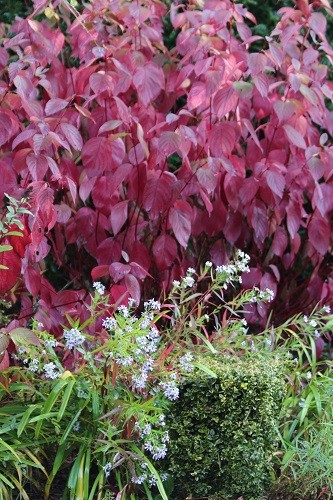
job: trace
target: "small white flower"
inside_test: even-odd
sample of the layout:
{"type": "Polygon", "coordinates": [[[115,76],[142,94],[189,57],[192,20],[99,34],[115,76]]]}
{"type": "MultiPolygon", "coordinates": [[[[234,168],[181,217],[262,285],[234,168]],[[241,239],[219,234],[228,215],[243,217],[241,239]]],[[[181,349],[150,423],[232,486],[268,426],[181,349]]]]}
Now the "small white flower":
{"type": "Polygon", "coordinates": [[[105,290],[105,286],[100,282],[94,282],[93,285],[93,287],[99,295],[104,295],[105,290]]]}
{"type": "Polygon", "coordinates": [[[45,377],[51,379],[55,379],[59,377],[60,375],[60,373],[56,366],[53,362],[51,362],[44,365],[43,370],[45,374],[45,377]]]}
{"type": "Polygon", "coordinates": [[[81,333],[80,331],[74,328],[73,327],[70,331],[64,330],[63,336],[65,340],[65,344],[67,349],[74,349],[74,348],[83,344],[85,340],[85,338],[81,333]]]}
{"type": "Polygon", "coordinates": [[[147,310],[155,311],[159,311],[161,307],[161,305],[159,301],[153,299],[149,299],[151,300],[144,302],[144,308],[147,310]]]}
{"type": "Polygon", "coordinates": [[[44,341],[44,345],[47,347],[56,347],[58,344],[57,340],[49,339],[44,341]]]}
{"type": "Polygon", "coordinates": [[[303,320],[306,324],[308,322],[308,318],[305,314],[303,317],[303,320]]]}
{"type": "Polygon", "coordinates": [[[129,356],[122,358],[116,358],[116,363],[125,367],[131,366],[134,360],[133,361],[133,357],[129,356]]]}
{"type": "Polygon", "coordinates": [[[178,399],[179,395],[179,390],[174,381],[170,381],[172,382],[167,382],[163,383],[163,382],[159,384],[162,389],[164,390],[164,394],[166,397],[168,399],[172,401],[178,399]]]}
{"type": "Polygon", "coordinates": [[[106,317],[102,322],[103,329],[104,328],[110,330],[114,330],[117,326],[117,321],[116,319],[111,317],[106,317]]]}
{"type": "Polygon", "coordinates": [[[212,262],[208,261],[206,261],[205,266],[205,267],[210,268],[212,267],[212,262]]]}
{"type": "Polygon", "coordinates": [[[184,277],[182,281],[185,288],[187,287],[191,288],[194,285],[195,281],[191,276],[187,276],[185,277],[184,277]]]}
{"type": "Polygon", "coordinates": [[[72,429],[73,429],[74,432],[77,432],[80,428],[81,426],[79,421],[75,422],[75,423],[72,429]]]}
{"type": "Polygon", "coordinates": [[[173,281],[173,286],[174,288],[178,288],[180,285],[180,281],[176,280],[173,281]]]}
{"type": "Polygon", "coordinates": [[[109,462],[107,462],[103,468],[105,475],[106,479],[109,476],[111,471],[113,467],[111,463],[109,462]]]}
{"type": "MultiPolygon", "coordinates": [[[[38,361],[37,359],[33,359],[30,363],[28,367],[28,370],[32,372],[38,372],[39,368],[38,365],[38,361]]],[[[26,363],[28,362],[28,359],[24,359],[23,362],[26,363]]]]}
{"type": "Polygon", "coordinates": [[[129,311],[128,307],[124,305],[120,305],[117,310],[126,318],[130,317],[129,316],[129,311]]]}
{"type": "Polygon", "coordinates": [[[179,363],[180,367],[183,371],[190,372],[194,370],[194,367],[192,363],[193,359],[194,359],[192,354],[191,353],[187,353],[179,359],[179,363]]]}
{"type": "Polygon", "coordinates": [[[323,307],[323,311],[329,314],[331,311],[331,309],[329,305],[324,305],[323,307]]]}
{"type": "Polygon", "coordinates": [[[187,274],[195,274],[196,273],[195,269],[190,267],[190,268],[187,269],[187,274]]]}
{"type": "Polygon", "coordinates": [[[311,372],[307,372],[306,375],[306,377],[309,381],[312,377],[312,373],[311,372]]]}
{"type": "Polygon", "coordinates": [[[135,299],[131,298],[129,298],[128,301],[128,307],[131,308],[136,306],[136,302],[135,299]]]}
{"type": "Polygon", "coordinates": [[[315,327],[317,326],[317,322],[313,319],[311,319],[309,323],[310,326],[315,327]]]}
{"type": "Polygon", "coordinates": [[[320,338],[321,336],[320,332],[317,330],[314,331],[314,335],[316,338],[320,338]]]}

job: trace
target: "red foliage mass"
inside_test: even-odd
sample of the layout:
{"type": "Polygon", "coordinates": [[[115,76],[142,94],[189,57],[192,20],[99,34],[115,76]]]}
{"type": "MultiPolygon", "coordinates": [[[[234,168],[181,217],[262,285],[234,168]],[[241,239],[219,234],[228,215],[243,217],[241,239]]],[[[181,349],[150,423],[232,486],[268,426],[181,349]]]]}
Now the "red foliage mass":
{"type": "MultiPolygon", "coordinates": [[[[170,12],[173,26],[179,30],[175,48],[169,52],[164,44],[162,19],[166,14],[165,4],[151,0],[132,2],[98,0],[77,19],[63,2],[57,11],[68,27],[63,35],[56,18],[37,21],[32,17],[16,21],[9,30],[16,35],[10,38],[1,25],[0,70],[0,166],[3,180],[0,189],[19,199],[27,188],[31,189],[31,216],[26,218],[31,240],[13,244],[14,250],[0,256],[11,271],[1,274],[1,292],[11,289],[22,270],[22,286],[37,299],[51,329],[61,322],[61,315],[55,315],[61,293],[57,293],[42,275],[48,255],[76,289],[86,288],[88,279],[104,277],[107,283],[139,300],[148,291],[157,295],[190,266],[197,267],[208,259],[220,265],[237,246],[250,254],[252,267],[256,269],[251,283],[276,290],[275,315],[294,312],[321,300],[330,300],[333,288],[332,260],[333,150],[329,138],[333,133],[333,114],[325,104],[333,98],[333,86],[323,59],[333,62],[333,51],[326,39],[326,17],[316,9],[327,4],[300,2],[293,8],[280,9],[281,21],[258,53],[251,48],[261,37],[253,36],[249,25],[256,20],[241,4],[226,1],[206,0],[202,9],[192,0],[183,5],[172,4],[170,12]]],[[[269,308],[261,308],[255,315],[264,322],[269,308]]],[[[68,302],[76,303],[83,295],[75,291],[68,302]]],[[[41,14],[47,3],[36,2],[36,13],[41,14]]]]}

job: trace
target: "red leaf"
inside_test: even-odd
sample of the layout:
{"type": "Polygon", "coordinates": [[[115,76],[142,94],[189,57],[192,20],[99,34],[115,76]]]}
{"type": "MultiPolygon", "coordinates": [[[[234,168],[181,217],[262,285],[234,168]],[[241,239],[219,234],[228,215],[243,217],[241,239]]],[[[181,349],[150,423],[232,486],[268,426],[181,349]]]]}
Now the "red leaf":
{"type": "Polygon", "coordinates": [[[45,110],[46,116],[49,116],[53,114],[57,113],[65,108],[68,104],[66,100],[58,98],[52,98],[47,102],[45,106],[45,110]]]}
{"type": "Polygon", "coordinates": [[[140,303],[141,295],[140,285],[136,277],[131,274],[127,274],[124,279],[122,283],[125,284],[126,288],[137,305],[140,303]]]}
{"type": "Polygon", "coordinates": [[[115,170],[121,163],[125,154],[124,142],[119,138],[113,141],[110,140],[104,137],[96,137],[89,140],[84,144],[82,152],[82,159],[84,167],[86,168],[88,177],[98,176],[102,175],[105,170],[115,170]]]}
{"type": "Polygon", "coordinates": [[[26,160],[29,171],[34,181],[41,180],[43,179],[49,167],[48,161],[44,155],[36,155],[32,153],[27,156],[26,160]]]}
{"type": "Polygon", "coordinates": [[[180,152],[181,154],[181,140],[180,135],[174,132],[166,131],[168,132],[162,132],[160,137],[159,139],[159,143],[158,147],[161,152],[167,156],[171,155],[176,152],[180,152]]]}
{"type": "Polygon", "coordinates": [[[143,195],[143,205],[146,211],[151,213],[150,214],[153,220],[159,215],[159,213],[164,211],[168,208],[172,198],[172,185],[176,183],[176,178],[171,172],[161,172],[152,170],[148,172],[148,176],[143,195]]]}
{"type": "Polygon", "coordinates": [[[156,238],[153,245],[152,250],[155,260],[158,269],[163,270],[168,269],[172,265],[175,260],[177,256],[177,245],[175,240],[169,234],[163,234],[156,238]]]}
{"type": "Polygon", "coordinates": [[[114,235],[117,235],[122,227],[126,221],[128,216],[128,200],[127,200],[120,202],[112,207],[111,212],[110,219],[112,230],[114,235]]]}
{"type": "Polygon", "coordinates": [[[159,94],[165,87],[165,83],[163,70],[153,62],[149,62],[143,66],[139,67],[136,71],[133,77],[133,83],[137,91],[139,100],[147,107],[153,100],[157,98],[159,94]]]}
{"type": "Polygon", "coordinates": [[[285,229],[281,227],[278,227],[275,232],[271,248],[273,253],[281,258],[287,247],[288,243],[288,238],[285,229]]]}
{"type": "Polygon", "coordinates": [[[0,146],[4,145],[11,137],[14,131],[13,128],[13,124],[11,119],[9,115],[3,111],[0,114],[0,146]]]}
{"type": "Polygon", "coordinates": [[[181,245],[186,248],[189,238],[191,234],[191,229],[192,209],[190,205],[185,201],[181,200],[177,200],[171,208],[169,212],[168,221],[173,231],[176,238],[181,245]]]}
{"type": "Polygon", "coordinates": [[[331,231],[331,227],[329,221],[325,219],[318,215],[313,215],[309,222],[308,229],[309,240],[313,246],[321,255],[325,255],[328,250],[330,242],[331,231]]]}
{"type": "Polygon", "coordinates": [[[215,95],[213,99],[213,103],[212,107],[214,112],[220,120],[222,118],[236,107],[238,102],[238,98],[237,94],[231,86],[227,86],[222,89],[218,91],[215,95]]]}
{"type": "Polygon", "coordinates": [[[10,366],[10,362],[9,357],[7,350],[4,353],[4,355],[0,362],[0,371],[2,371],[6,369],[10,366]]]}
{"type": "Polygon", "coordinates": [[[210,168],[206,165],[207,166],[201,167],[196,171],[196,176],[200,184],[203,188],[205,188],[208,193],[212,193],[216,187],[217,183],[217,177],[210,168]]]}
{"type": "Polygon", "coordinates": [[[109,274],[109,265],[100,265],[95,267],[94,267],[91,272],[91,276],[93,281],[95,281],[101,278],[101,277],[108,276],[109,274]]]}
{"type": "Polygon", "coordinates": [[[298,231],[301,223],[301,213],[299,205],[296,203],[291,201],[287,207],[286,209],[287,217],[287,225],[288,231],[292,239],[294,238],[298,231]]]}
{"type": "Polygon", "coordinates": [[[284,176],[276,171],[271,170],[269,171],[268,171],[266,175],[267,183],[270,188],[278,197],[282,198],[285,187],[286,182],[284,176]]]}
{"type": "Polygon", "coordinates": [[[111,169],[112,164],[111,157],[111,142],[107,138],[103,137],[95,137],[88,140],[84,145],[82,151],[82,160],[83,164],[86,169],[88,177],[99,176],[103,174],[106,169],[111,169]]]}
{"type": "Polygon", "coordinates": [[[218,124],[214,125],[210,133],[208,140],[212,156],[218,157],[230,155],[235,145],[236,137],[235,129],[231,124],[223,122],[218,124]]]}
{"type": "Polygon", "coordinates": [[[126,265],[119,262],[113,262],[109,267],[109,273],[115,283],[121,280],[125,276],[132,271],[129,265],[126,265]]]}
{"type": "MultiPolygon", "coordinates": [[[[255,76],[254,75],[253,80],[255,86],[262,97],[267,97],[269,88],[269,82],[268,77],[264,74],[259,74],[255,76]]],[[[256,56],[258,55],[257,53],[256,56]]]]}
{"type": "Polygon", "coordinates": [[[302,136],[295,128],[288,124],[284,124],[286,125],[283,125],[284,130],[289,141],[297,147],[301,148],[302,149],[306,149],[307,147],[305,141],[302,136]]]}
{"type": "Polygon", "coordinates": [[[28,266],[24,273],[23,279],[28,291],[30,292],[33,297],[37,297],[38,293],[40,292],[41,282],[41,276],[39,271],[31,266],[28,266]]]}
{"type": "Polygon", "coordinates": [[[192,110],[204,104],[207,98],[207,93],[205,84],[202,82],[194,82],[190,90],[188,97],[188,106],[189,110],[192,110]]]}
{"type": "Polygon", "coordinates": [[[0,254],[0,265],[7,267],[9,269],[0,269],[0,293],[4,293],[10,290],[16,283],[20,275],[21,269],[21,260],[19,256],[12,250],[8,251],[2,252],[0,254]]]}
{"type": "Polygon", "coordinates": [[[255,200],[253,205],[251,208],[251,224],[254,230],[254,236],[255,241],[261,249],[265,240],[268,235],[268,221],[267,210],[263,202],[259,200],[255,200]]]}
{"type": "Polygon", "coordinates": [[[283,101],[279,100],[274,103],[274,109],[278,117],[280,123],[285,122],[294,114],[296,110],[296,103],[290,100],[283,101]]]}
{"type": "Polygon", "coordinates": [[[91,88],[95,95],[99,95],[104,92],[105,92],[110,95],[114,87],[114,83],[113,80],[110,75],[105,74],[105,72],[100,71],[96,73],[95,73],[90,76],[89,83],[91,88]]]}
{"type": "Polygon", "coordinates": [[[82,138],[80,133],[77,129],[77,128],[70,124],[66,123],[61,123],[60,127],[65,137],[74,150],[81,151],[83,144],[82,138]]]}
{"type": "Polygon", "coordinates": [[[327,21],[325,17],[322,13],[318,12],[313,12],[311,14],[308,22],[311,29],[318,35],[323,39],[325,39],[325,35],[327,26],[327,21]]]}

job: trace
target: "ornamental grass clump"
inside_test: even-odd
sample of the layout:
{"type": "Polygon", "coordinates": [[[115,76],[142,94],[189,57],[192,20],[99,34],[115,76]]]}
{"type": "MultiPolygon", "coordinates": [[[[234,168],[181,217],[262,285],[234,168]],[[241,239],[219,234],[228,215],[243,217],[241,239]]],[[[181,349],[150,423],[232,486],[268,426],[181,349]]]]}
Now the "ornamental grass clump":
{"type": "Polygon", "coordinates": [[[249,357],[205,356],[200,362],[210,371],[194,370],[180,387],[180,396],[168,414],[167,423],[170,433],[168,460],[168,469],[172,473],[175,483],[175,493],[173,498],[182,499],[186,497],[232,498],[259,499],[269,486],[273,469],[272,460],[273,454],[277,447],[276,425],[285,386],[282,371],[281,360],[274,358],[266,358],[253,354],[249,357]]]}

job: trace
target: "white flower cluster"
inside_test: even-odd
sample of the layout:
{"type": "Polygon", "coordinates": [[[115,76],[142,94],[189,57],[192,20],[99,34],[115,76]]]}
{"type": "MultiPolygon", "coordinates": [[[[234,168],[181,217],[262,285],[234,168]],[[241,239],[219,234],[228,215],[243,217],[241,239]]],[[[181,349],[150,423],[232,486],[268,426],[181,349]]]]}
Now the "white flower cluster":
{"type": "Polygon", "coordinates": [[[258,303],[263,301],[266,302],[271,302],[274,298],[274,293],[271,289],[267,288],[263,289],[265,290],[260,290],[257,286],[252,289],[253,294],[251,298],[250,297],[250,302],[254,303],[258,303]]]}
{"type": "Polygon", "coordinates": [[[241,273],[246,273],[250,271],[248,264],[250,257],[242,251],[238,250],[236,254],[236,258],[234,262],[226,265],[217,266],[216,270],[217,278],[223,282],[222,288],[227,289],[228,284],[231,284],[235,282],[242,283],[241,273]]]}
{"type": "MultiPolygon", "coordinates": [[[[314,328],[313,335],[314,333],[315,338],[320,338],[321,336],[321,335],[320,331],[316,328],[318,325],[318,324],[313,318],[311,319],[307,318],[309,317],[305,315],[303,317],[304,324],[305,323],[311,327],[314,328]]],[[[329,306],[327,306],[328,308],[329,310],[329,306]]],[[[323,309],[324,311],[324,308],[323,309]]]]}
{"type": "Polygon", "coordinates": [[[65,345],[67,349],[74,349],[74,348],[83,344],[85,340],[85,338],[81,333],[80,331],[75,328],[70,329],[72,330],[64,330],[63,336],[65,340],[65,345]]]}
{"type": "Polygon", "coordinates": [[[105,472],[105,476],[107,479],[110,474],[113,467],[112,463],[108,462],[103,466],[104,474],[105,472]]]}
{"type": "Polygon", "coordinates": [[[144,302],[144,306],[145,310],[156,311],[160,311],[161,305],[159,301],[153,299],[149,299],[151,300],[144,302]]]}
{"type": "Polygon", "coordinates": [[[172,380],[168,382],[161,382],[159,385],[163,391],[166,398],[172,401],[177,400],[179,397],[179,389],[176,384],[177,383],[173,380],[172,380]]]}
{"type": "Polygon", "coordinates": [[[192,372],[194,369],[193,361],[194,359],[192,354],[190,353],[186,353],[186,354],[182,356],[179,360],[179,365],[181,369],[182,370],[186,372],[192,372]]]}
{"type": "Polygon", "coordinates": [[[104,295],[105,290],[105,286],[100,282],[94,282],[93,285],[93,287],[99,295],[104,295]]]}
{"type": "MultiPolygon", "coordinates": [[[[148,467],[146,462],[141,462],[140,467],[140,474],[137,476],[133,476],[131,480],[133,484],[142,484],[146,482],[147,482],[149,487],[151,487],[156,486],[157,482],[157,480],[155,476],[148,471],[148,467]]],[[[168,474],[164,473],[161,473],[160,476],[161,480],[164,481],[168,478],[168,474]]]]}
{"type": "MultiPolygon", "coordinates": [[[[169,435],[168,431],[162,431],[158,429],[154,429],[150,423],[147,423],[141,427],[138,421],[135,425],[135,429],[139,432],[139,436],[143,443],[144,449],[150,452],[154,460],[164,459],[167,453],[167,444],[169,441],[169,435]]],[[[165,426],[164,418],[158,422],[158,426],[165,426]]]]}
{"type": "Polygon", "coordinates": [[[60,373],[58,369],[54,363],[52,362],[51,362],[44,365],[43,370],[46,378],[53,379],[55,379],[59,377],[60,375],[60,373]]]}
{"type": "Polygon", "coordinates": [[[44,345],[47,347],[52,347],[52,348],[57,346],[58,344],[59,343],[55,340],[51,339],[48,339],[44,341],[44,345]]]}
{"type": "Polygon", "coordinates": [[[130,314],[130,311],[128,307],[124,305],[120,305],[117,309],[118,312],[122,314],[124,318],[128,318],[130,314]]]}
{"type": "Polygon", "coordinates": [[[106,317],[102,322],[103,329],[104,328],[110,330],[115,330],[115,329],[117,326],[117,321],[115,318],[111,317],[106,317]]]}

